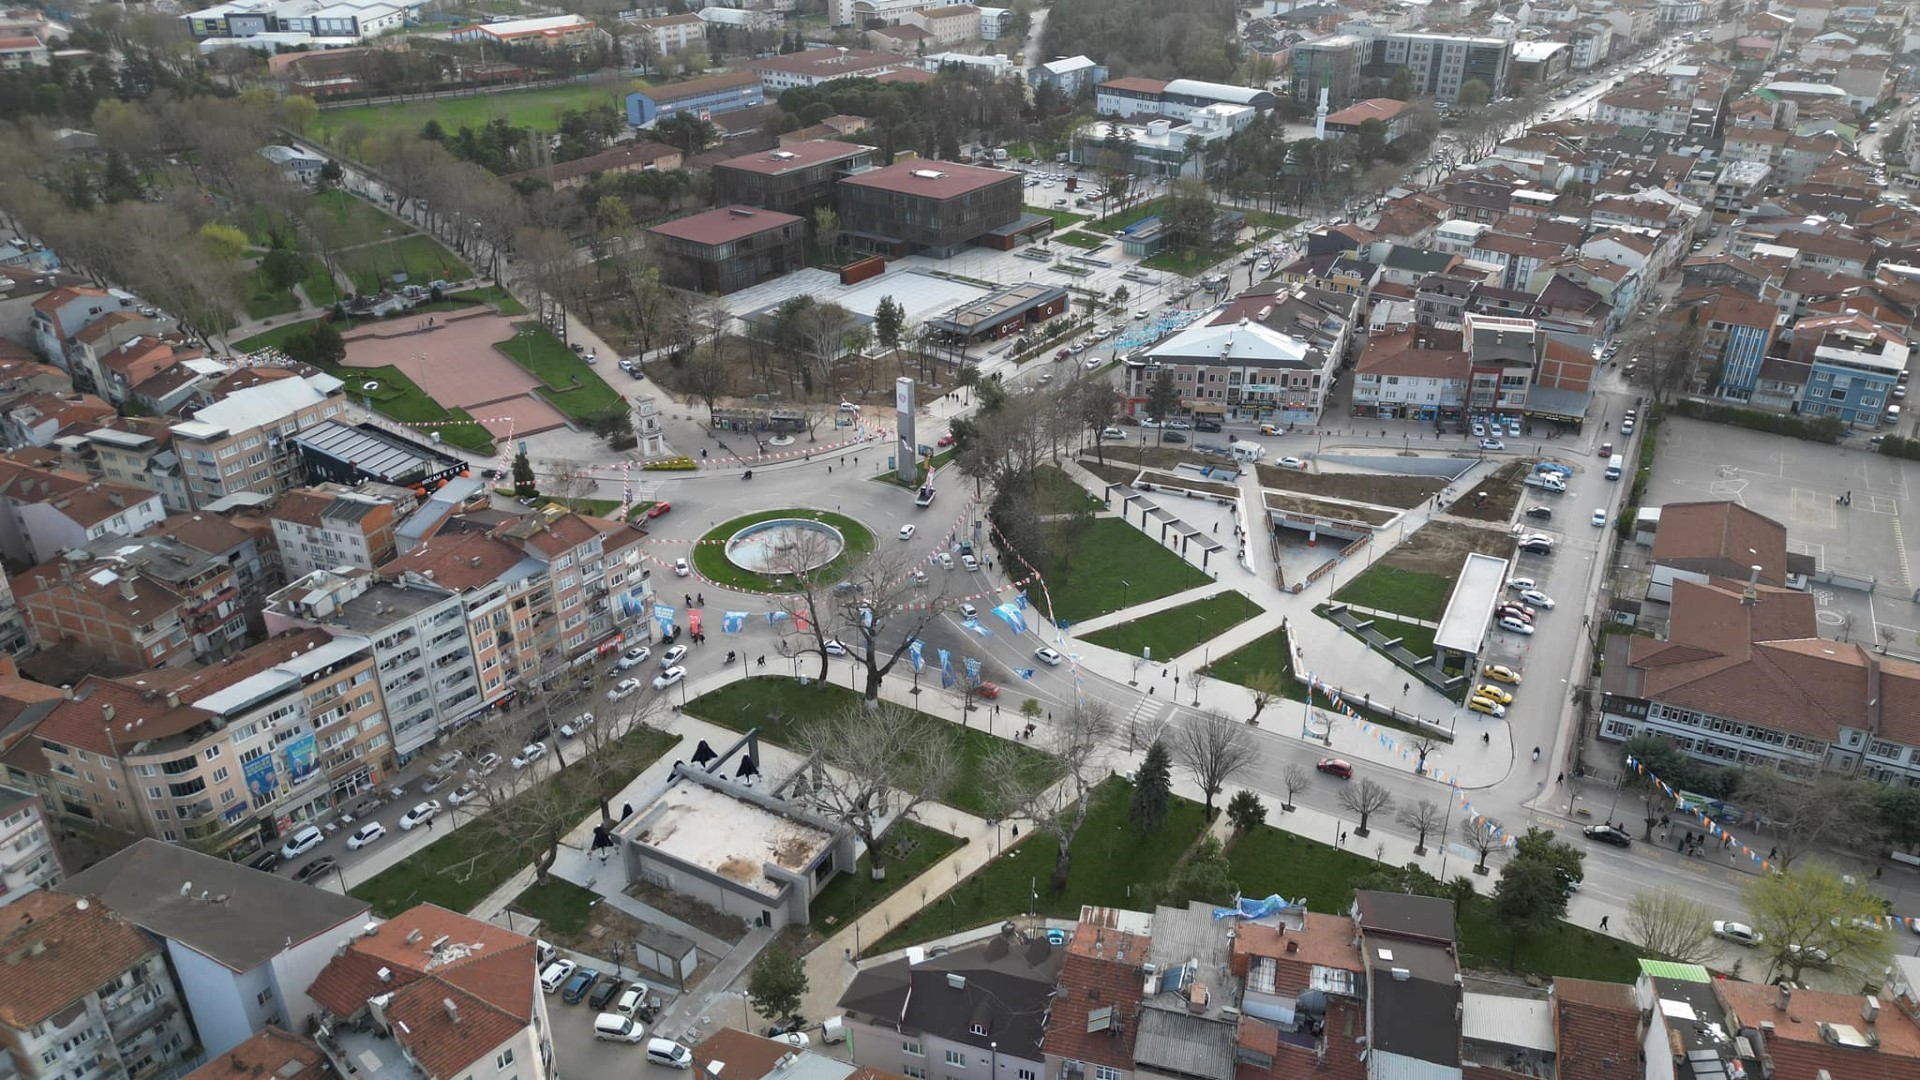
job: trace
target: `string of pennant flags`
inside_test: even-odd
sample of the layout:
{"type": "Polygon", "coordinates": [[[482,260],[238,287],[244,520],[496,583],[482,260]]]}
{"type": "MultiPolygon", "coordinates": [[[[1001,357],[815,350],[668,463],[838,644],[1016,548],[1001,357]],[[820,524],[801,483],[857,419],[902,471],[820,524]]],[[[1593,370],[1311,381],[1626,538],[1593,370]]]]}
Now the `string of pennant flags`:
{"type": "MultiPolygon", "coordinates": [[[[1401,744],[1390,730],[1372,722],[1346,701],[1338,689],[1309,673],[1307,677],[1309,688],[1309,700],[1316,690],[1326,697],[1333,709],[1350,720],[1365,734],[1375,738],[1384,749],[1398,754],[1402,760],[1411,764],[1418,764],[1419,753],[1401,744]]],[[[1504,847],[1513,848],[1518,839],[1498,821],[1480,813],[1475,809],[1454,774],[1438,768],[1431,771],[1432,778],[1444,783],[1464,813],[1467,821],[1476,826],[1484,824],[1491,828],[1491,833],[1504,847]]],[[[1303,723],[1303,737],[1310,735],[1303,723]]]]}

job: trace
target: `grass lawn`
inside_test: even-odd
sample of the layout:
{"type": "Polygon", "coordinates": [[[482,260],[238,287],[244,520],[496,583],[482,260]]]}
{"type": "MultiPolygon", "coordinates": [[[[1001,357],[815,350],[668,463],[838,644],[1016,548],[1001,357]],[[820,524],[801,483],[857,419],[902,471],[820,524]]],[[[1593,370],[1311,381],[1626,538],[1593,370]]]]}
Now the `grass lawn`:
{"type": "Polygon", "coordinates": [[[495,345],[496,349],[546,383],[540,394],[558,409],[576,419],[587,418],[624,405],[624,399],[547,327],[532,321],[516,324],[519,333],[513,338],[495,345]]]}
{"type": "Polygon", "coordinates": [[[810,904],[811,924],[825,934],[831,934],[918,877],[961,845],[959,838],[909,819],[897,822],[881,842],[888,853],[885,863],[886,877],[877,881],[871,878],[871,864],[868,855],[862,854],[854,873],[837,875],[810,904]]]}
{"type": "Polygon", "coordinates": [[[396,367],[384,366],[375,368],[328,366],[325,370],[346,383],[344,392],[358,400],[369,401],[374,409],[389,418],[402,423],[434,426],[422,430],[438,431],[446,443],[482,454],[491,454],[495,449],[493,437],[463,409],[443,407],[396,367]],[[364,389],[367,382],[378,383],[377,390],[364,389]]]}
{"type": "Polygon", "coordinates": [[[300,284],[310,303],[316,306],[332,305],[341,298],[336,284],[331,274],[319,259],[308,257],[307,262],[307,272],[300,284]]]}
{"type": "Polygon", "coordinates": [[[356,124],[373,131],[399,129],[417,133],[429,119],[437,120],[451,137],[462,125],[478,129],[496,116],[505,116],[511,124],[548,131],[557,130],[560,114],[569,109],[581,109],[604,103],[623,109],[623,103],[614,98],[646,84],[636,80],[617,96],[600,86],[580,85],[481,94],[460,98],[322,110],[312,123],[309,133],[312,138],[324,142],[334,133],[356,124]]]}
{"type": "MultiPolygon", "coordinates": [[[[1323,912],[1345,912],[1351,900],[1353,881],[1370,873],[1376,864],[1362,856],[1268,826],[1262,826],[1240,837],[1228,851],[1235,879],[1247,896],[1279,891],[1289,897],[1304,897],[1312,910],[1323,912]]],[[[1519,972],[1544,976],[1565,976],[1619,982],[1629,981],[1637,975],[1637,953],[1630,944],[1562,922],[1553,929],[1528,942],[1515,957],[1519,972]]],[[[1457,930],[1463,967],[1506,967],[1510,936],[1494,919],[1490,900],[1476,897],[1459,913],[1457,930]]],[[[1470,861],[1462,860],[1458,873],[1469,873],[1470,861]]]]}
{"type": "Polygon", "coordinates": [[[853,519],[826,511],[788,508],[766,511],[734,518],[711,530],[694,549],[692,562],[702,575],[717,584],[754,592],[788,593],[798,586],[783,575],[763,575],[742,569],[726,559],[724,542],[745,526],[776,518],[809,518],[839,529],[846,543],[845,549],[837,559],[814,572],[816,580],[837,581],[851,563],[872,549],[874,541],[872,533],[853,519]]]}
{"type": "Polygon", "coordinates": [[[1247,225],[1269,228],[1284,231],[1300,223],[1302,219],[1282,213],[1258,210],[1244,210],[1247,225]]]}
{"type": "Polygon", "coordinates": [[[540,919],[544,926],[560,934],[577,935],[587,928],[593,905],[600,897],[591,891],[557,877],[550,877],[543,883],[537,882],[518,895],[509,906],[515,911],[540,919]]]}
{"type": "Polygon", "coordinates": [[[280,348],[291,338],[308,332],[317,320],[307,320],[299,322],[289,323],[274,327],[254,336],[232,343],[232,347],[238,352],[252,352],[267,348],[280,348]]]}
{"type": "Polygon", "coordinates": [[[1390,638],[1398,637],[1402,639],[1403,645],[1415,655],[1424,657],[1433,655],[1433,643],[1435,631],[1422,626],[1388,619],[1375,619],[1374,624],[1376,629],[1390,638]]]}
{"type": "MultiPolygon", "coordinates": [[[[889,483],[907,490],[916,492],[926,479],[927,469],[926,464],[918,464],[915,469],[916,479],[910,483],[899,478],[897,470],[889,470],[872,478],[876,482],[889,483]]],[[[931,458],[933,469],[937,471],[946,467],[954,457],[955,451],[952,446],[938,451],[931,458]]]]}
{"type": "Polygon", "coordinates": [[[1239,243],[1226,250],[1184,251],[1176,252],[1164,251],[1142,261],[1141,266],[1165,271],[1184,277],[1194,277],[1218,262],[1236,255],[1250,247],[1250,243],[1239,243]]]}
{"type": "MultiPolygon", "coordinates": [[[[783,675],[740,680],[692,700],[683,711],[739,732],[758,727],[766,739],[778,745],[793,746],[801,729],[826,717],[856,706],[861,696],[849,688],[828,684],[804,684],[783,675]]],[[[989,811],[979,774],[983,762],[993,747],[1006,742],[981,729],[969,727],[960,730],[960,762],[956,782],[945,803],[970,814],[985,816],[989,811]]],[[[1037,751],[1027,751],[1018,744],[1011,744],[1030,754],[1035,768],[1043,767],[1047,759],[1037,751]]],[[[897,668],[892,679],[911,678],[910,672],[903,677],[897,668]]],[[[1008,717],[1005,730],[1011,730],[1016,720],[1008,717]]]]}
{"type": "Polygon", "coordinates": [[[275,290],[257,266],[246,273],[244,287],[247,293],[244,305],[245,313],[249,319],[263,319],[287,314],[298,310],[299,304],[291,290],[275,290]]]}
{"type": "Polygon", "coordinates": [[[395,236],[411,235],[415,230],[399,218],[389,214],[366,199],[340,189],[333,189],[316,193],[313,197],[315,203],[331,214],[341,227],[338,242],[343,247],[386,241],[389,230],[395,236]]]}
{"type": "Polygon", "coordinates": [[[1346,584],[1334,596],[1334,600],[1396,613],[1427,621],[1439,621],[1453,586],[1453,579],[1438,574],[1400,569],[1382,562],[1375,564],[1346,584]]]}
{"type": "Polygon", "coordinates": [[[342,252],[337,261],[358,294],[373,294],[397,272],[407,273],[407,283],[424,285],[435,279],[460,280],[468,278],[472,273],[460,260],[430,236],[411,235],[342,252]]]}
{"type": "Polygon", "coordinates": [[[1078,509],[1101,510],[1104,506],[1103,502],[1089,493],[1060,469],[1049,466],[1040,466],[1034,470],[1035,504],[1038,513],[1045,514],[1065,513],[1078,509]]]}
{"type": "Polygon", "coordinates": [[[1137,204],[1125,212],[1092,221],[1084,227],[1110,234],[1116,234],[1125,228],[1151,217],[1158,215],[1163,209],[1163,199],[1155,199],[1137,204]]]}
{"type": "Polygon", "coordinates": [[[1064,568],[1057,564],[1049,577],[1045,594],[1051,596],[1053,618],[1071,623],[1118,610],[1125,606],[1176,593],[1213,580],[1205,572],[1193,567],[1131,525],[1115,517],[1096,519],[1077,542],[1077,550],[1064,568]]]}
{"type": "MultiPolygon", "coordinates": [[[[419,903],[430,902],[464,914],[532,860],[532,853],[522,846],[501,842],[514,829],[510,807],[467,820],[410,858],[357,885],[351,894],[370,903],[375,913],[388,918],[419,903]]],[[[679,737],[656,729],[637,727],[600,752],[622,752],[629,767],[616,779],[622,785],[679,743],[679,737]]],[[[583,770],[563,770],[540,783],[558,786],[566,808],[557,819],[575,823],[597,812],[598,803],[583,770]]]]}
{"type": "Polygon", "coordinates": [[[1050,242],[1085,250],[1095,250],[1113,244],[1112,237],[1083,231],[1077,231],[1069,233],[1052,236],[1050,242]]]}
{"type": "Polygon", "coordinates": [[[1035,883],[1050,881],[1059,846],[1050,835],[1035,832],[885,937],[874,949],[882,952],[1025,913],[1031,904],[1042,915],[1076,918],[1085,904],[1139,910],[1143,888],[1159,887],[1203,829],[1201,804],[1175,797],[1163,828],[1149,836],[1138,835],[1127,815],[1131,787],[1115,777],[1096,789],[1085,824],[1073,844],[1071,869],[1065,889],[1059,893],[1040,887],[1038,901],[1031,899],[1035,883]]]}
{"type": "Polygon", "coordinates": [[[1072,212],[1064,209],[1033,206],[1024,206],[1023,211],[1030,213],[1051,217],[1054,221],[1056,230],[1069,228],[1073,225],[1090,220],[1090,215],[1072,212]]]}
{"type": "Polygon", "coordinates": [[[1171,658],[1195,648],[1240,622],[1262,613],[1262,608],[1240,592],[1231,591],[1136,619],[1086,635],[1084,641],[1136,656],[1142,655],[1142,647],[1150,647],[1155,658],[1171,658]]]}
{"type": "Polygon", "coordinates": [[[1286,631],[1276,630],[1223,656],[1214,657],[1207,671],[1213,677],[1245,686],[1256,673],[1267,672],[1279,677],[1285,682],[1289,694],[1297,697],[1299,693],[1293,680],[1292,656],[1286,631]]]}

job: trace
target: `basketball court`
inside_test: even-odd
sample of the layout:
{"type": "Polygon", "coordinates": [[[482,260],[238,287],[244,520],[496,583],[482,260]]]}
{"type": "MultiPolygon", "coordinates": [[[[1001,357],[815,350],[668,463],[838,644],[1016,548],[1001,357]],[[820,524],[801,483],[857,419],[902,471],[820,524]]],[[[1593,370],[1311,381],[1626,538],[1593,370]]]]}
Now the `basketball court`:
{"type": "Polygon", "coordinates": [[[514,320],[481,306],[460,311],[389,320],[347,333],[345,365],[370,368],[390,365],[399,369],[444,408],[463,408],[497,438],[520,437],[568,425],[564,414],[536,394],[542,382],[494,348],[496,343],[510,341],[515,335],[514,320]]]}

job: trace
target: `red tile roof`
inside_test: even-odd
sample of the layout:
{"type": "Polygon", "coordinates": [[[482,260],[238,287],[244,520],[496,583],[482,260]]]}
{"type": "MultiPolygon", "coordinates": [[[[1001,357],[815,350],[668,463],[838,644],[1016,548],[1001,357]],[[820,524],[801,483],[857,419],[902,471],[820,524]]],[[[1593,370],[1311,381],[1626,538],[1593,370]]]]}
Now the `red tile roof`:
{"type": "Polygon", "coordinates": [[[201,725],[210,725],[217,715],[189,704],[170,705],[158,690],[145,691],[128,683],[89,675],[76,686],[74,699],[57,704],[35,731],[36,738],[110,757],[131,747],[135,740],[148,741],[178,735],[201,725]],[[111,733],[109,737],[106,707],[112,706],[111,733]]]}
{"type": "Polygon", "coordinates": [[[1757,1026],[1765,1021],[1773,1021],[1773,1030],[1765,1035],[1765,1046],[1772,1060],[1772,1075],[1781,1080],[1825,1074],[1839,1080],[1920,1080],[1920,1028],[1896,1006],[1881,1009],[1877,1022],[1869,1026],[1862,1017],[1862,996],[1803,989],[1795,990],[1785,1012],[1777,1008],[1779,990],[1772,986],[1724,980],[1713,983],[1721,998],[1744,1025],[1757,1026]],[[1824,1024],[1842,1024],[1872,1032],[1878,1043],[1872,1050],[1852,1049],[1828,1043],[1821,1030],[1824,1024]]]}
{"type": "Polygon", "coordinates": [[[381,567],[382,574],[389,577],[405,572],[412,572],[450,590],[459,591],[480,587],[497,580],[524,557],[523,553],[512,545],[479,532],[460,534],[441,534],[381,567]]]}
{"type": "Polygon", "coordinates": [[[1625,1080],[1642,1075],[1639,1060],[1639,1016],[1630,985],[1561,977],[1555,980],[1552,992],[1553,1022],[1557,1052],[1558,1080],[1625,1080]]]}
{"type": "Polygon", "coordinates": [[[157,946],[132,924],[121,919],[98,901],[45,891],[25,894],[0,911],[0,994],[0,1023],[17,1030],[25,1030],[45,1021],[157,952],[157,946]]]}
{"type": "Polygon", "coordinates": [[[1006,171],[939,161],[917,160],[898,161],[894,165],[875,169],[844,179],[843,184],[941,200],[951,199],[999,184],[1020,185],[1019,175],[1006,171]]]}
{"type": "Polygon", "coordinates": [[[697,244],[714,246],[736,242],[745,238],[800,222],[801,218],[789,214],[747,206],[735,205],[685,217],[649,228],[648,232],[697,244]]]}
{"type": "Polygon", "coordinates": [[[1749,566],[1759,565],[1761,583],[1777,586],[1786,585],[1786,526],[1736,503],[1721,501],[1672,503],[1661,507],[1659,525],[1650,556],[1655,563],[1675,564],[1703,559],[1702,570],[1743,579],[1749,566]]]}
{"type": "Polygon", "coordinates": [[[777,176],[793,171],[871,151],[870,147],[832,139],[813,139],[784,144],[777,149],[742,155],[719,163],[714,167],[771,176],[777,176]]]}
{"type": "Polygon", "coordinates": [[[1059,994],[1052,1008],[1044,1043],[1045,1053],[1129,1071],[1134,1068],[1135,1017],[1139,1010],[1144,988],[1139,966],[1146,958],[1149,938],[1104,926],[1104,909],[1087,908],[1077,926],[1059,976],[1059,994]],[[1091,1013],[1109,1009],[1107,1025],[1092,1031],[1091,1013]]]}
{"type": "Polygon", "coordinates": [[[1167,80],[1162,80],[1140,77],[1121,77],[1099,84],[1099,89],[1130,91],[1139,93],[1158,94],[1163,92],[1168,84],[1167,80]]]}
{"type": "Polygon", "coordinates": [[[267,1076],[277,1080],[334,1080],[335,1074],[325,1056],[314,1041],[291,1033],[275,1026],[270,1026],[226,1052],[216,1056],[205,1065],[187,1075],[186,1080],[264,1080],[267,1076]]]}

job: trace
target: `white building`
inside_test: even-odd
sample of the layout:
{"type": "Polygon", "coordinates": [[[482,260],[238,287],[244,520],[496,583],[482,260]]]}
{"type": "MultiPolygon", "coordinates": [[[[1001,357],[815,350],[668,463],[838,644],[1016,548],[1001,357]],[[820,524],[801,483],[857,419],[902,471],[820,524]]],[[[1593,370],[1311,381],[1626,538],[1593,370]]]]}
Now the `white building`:
{"type": "Polygon", "coordinates": [[[405,25],[409,16],[429,0],[338,0],[320,5],[307,0],[231,0],[184,15],[191,36],[207,51],[208,43],[256,45],[272,49],[309,45],[325,48],[356,44],[405,25]]]}
{"type": "Polygon", "coordinates": [[[850,25],[864,28],[871,23],[887,24],[901,22],[908,13],[925,8],[943,6],[963,2],[961,0],[865,0],[834,0],[832,7],[833,21],[835,26],[850,25]]]}
{"type": "Polygon", "coordinates": [[[1371,406],[1377,416],[1430,420],[1440,415],[1456,415],[1465,406],[1472,363],[1464,349],[1429,348],[1426,339],[1432,329],[1422,326],[1409,326],[1371,336],[1367,349],[1356,365],[1353,395],[1355,406],[1371,406]]]}
{"type": "Polygon", "coordinates": [[[927,70],[936,72],[947,67],[960,67],[985,72],[995,78],[1004,78],[1014,73],[1017,69],[1007,54],[984,55],[945,52],[928,55],[921,61],[927,70]]]}
{"type": "Polygon", "coordinates": [[[1115,164],[1137,175],[1157,177],[1199,178],[1206,176],[1205,146],[1225,139],[1248,126],[1257,114],[1252,107],[1217,104],[1193,112],[1186,122],[1157,118],[1141,124],[1098,121],[1086,125],[1074,133],[1069,159],[1081,165],[1103,164],[1109,152],[1109,140],[1117,137],[1129,152],[1126,160],[1115,164]]]}
{"type": "Polygon", "coordinates": [[[297,182],[310,185],[315,184],[327,162],[325,158],[296,147],[285,145],[268,145],[258,152],[279,168],[284,176],[297,182]]]}
{"type": "Polygon", "coordinates": [[[0,869],[0,904],[9,904],[35,890],[55,884],[64,871],[47,827],[43,806],[38,795],[20,789],[0,785],[0,850],[7,853],[6,863],[0,869]]]}
{"type": "Polygon", "coordinates": [[[318,1010],[307,989],[341,944],[366,921],[369,908],[365,901],[158,840],[144,838],[62,883],[60,893],[95,897],[161,943],[186,1000],[206,1054],[219,1056],[268,1026],[301,1029],[318,1010]]]}
{"type": "Polygon", "coordinates": [[[706,24],[697,13],[638,20],[633,22],[634,32],[647,38],[654,56],[663,56],[687,50],[704,49],[706,41],[706,24]]]}
{"type": "Polygon", "coordinates": [[[264,614],[269,635],[304,625],[350,631],[371,639],[394,750],[403,763],[484,704],[460,595],[427,582],[401,585],[378,581],[370,572],[346,569],[313,571],[269,597],[264,614]]]}

